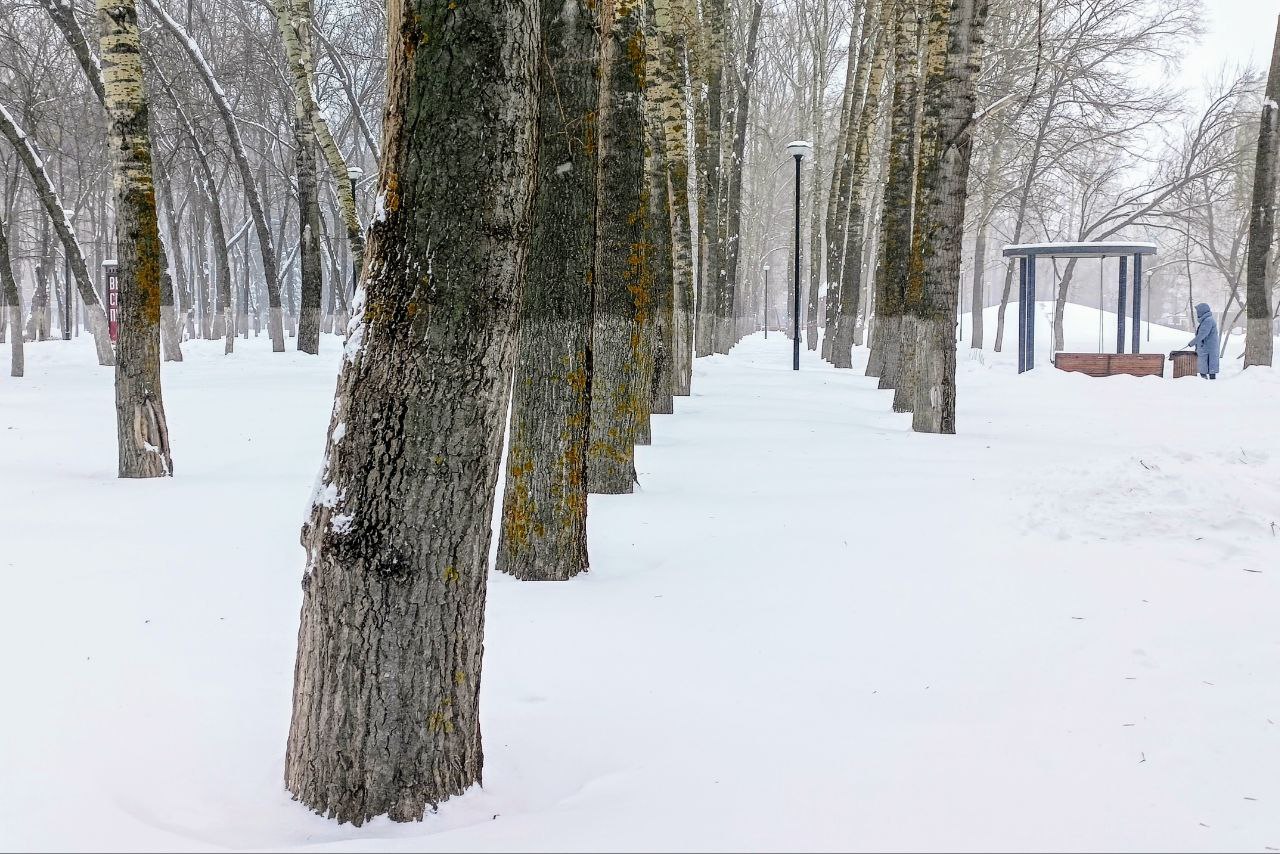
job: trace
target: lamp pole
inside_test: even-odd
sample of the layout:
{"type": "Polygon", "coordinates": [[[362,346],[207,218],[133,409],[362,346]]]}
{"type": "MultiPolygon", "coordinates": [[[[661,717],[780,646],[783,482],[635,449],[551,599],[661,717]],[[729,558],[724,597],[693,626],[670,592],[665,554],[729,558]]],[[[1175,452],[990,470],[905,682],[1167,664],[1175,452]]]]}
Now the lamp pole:
{"type": "Polygon", "coordinates": [[[800,319],[801,303],[800,292],[801,206],[801,167],[804,156],[812,147],[809,142],[802,140],[795,140],[787,145],[787,151],[794,159],[795,166],[794,209],[794,276],[793,315],[793,370],[798,371],[800,360],[800,319]]]}
{"type": "Polygon", "coordinates": [[[768,313],[769,309],[768,288],[768,280],[770,265],[763,265],[764,281],[764,297],[763,301],[764,305],[764,336],[767,341],[769,328],[768,313]]]}

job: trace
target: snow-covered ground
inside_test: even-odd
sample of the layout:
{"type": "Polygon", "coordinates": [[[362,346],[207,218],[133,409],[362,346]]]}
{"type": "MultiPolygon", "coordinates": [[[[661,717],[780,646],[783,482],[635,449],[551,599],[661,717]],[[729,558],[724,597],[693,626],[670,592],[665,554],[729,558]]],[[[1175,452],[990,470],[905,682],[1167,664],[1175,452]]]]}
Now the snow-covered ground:
{"type": "MultiPolygon", "coordinates": [[[[302,565],[298,531],[319,465],[340,345],[327,336],[321,358],[269,354],[265,340],[243,341],[228,359],[217,342],[186,344],[187,362],[163,368],[176,471],[172,481],[117,481],[111,372],[94,366],[87,342],[30,345],[26,379],[0,378],[0,635],[5,689],[0,714],[0,847],[7,849],[614,850],[671,849],[1280,850],[1280,375],[1226,359],[1220,381],[1085,377],[1042,368],[1017,377],[1010,352],[960,359],[959,436],[917,435],[861,371],[834,371],[806,352],[801,372],[790,372],[789,342],[776,333],[696,363],[695,394],[654,422],[654,445],[638,450],[639,492],[590,499],[591,573],[561,585],[491,578],[483,695],[486,783],[419,823],[338,827],[291,802],[281,783],[302,565]]],[[[1095,349],[1097,313],[1071,307],[1068,348],[1095,349]]],[[[1181,346],[1186,332],[1155,329],[1150,351],[1181,346]]]]}

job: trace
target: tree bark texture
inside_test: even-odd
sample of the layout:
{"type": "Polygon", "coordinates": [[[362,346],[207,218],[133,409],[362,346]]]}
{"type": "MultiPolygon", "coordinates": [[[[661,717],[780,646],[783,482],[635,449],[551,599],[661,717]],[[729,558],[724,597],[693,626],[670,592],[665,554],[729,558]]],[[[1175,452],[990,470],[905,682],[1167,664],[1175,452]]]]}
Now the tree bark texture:
{"type": "Polygon", "coordinates": [[[653,363],[649,401],[649,414],[671,414],[674,410],[674,395],[678,366],[675,306],[676,300],[676,267],[673,252],[673,229],[676,225],[673,211],[665,141],[664,112],[665,104],[655,95],[663,90],[663,62],[666,49],[656,10],[666,0],[648,0],[646,7],[647,16],[646,107],[648,142],[646,161],[649,204],[645,241],[649,250],[651,292],[650,303],[653,315],[651,352],[653,363]]]}
{"type": "Polygon", "coordinates": [[[650,277],[646,236],[649,198],[646,186],[644,94],[645,65],[643,0],[614,0],[612,24],[606,23],[602,47],[598,207],[595,291],[592,331],[588,465],[588,490],[593,493],[631,493],[635,481],[634,446],[639,417],[647,412],[648,380],[644,355],[644,330],[650,319],[650,277]]]}
{"type": "Polygon", "coordinates": [[[900,367],[900,339],[901,317],[905,310],[905,297],[910,255],[912,227],[912,199],[916,158],[916,114],[918,79],[919,23],[915,0],[894,0],[894,82],[890,124],[889,164],[884,191],[883,213],[880,225],[880,255],[876,281],[876,321],[867,375],[879,377],[881,389],[895,388],[900,367]]]}
{"type": "Polygon", "coordinates": [[[689,117],[685,65],[683,59],[688,43],[682,24],[690,15],[686,0],[654,0],[654,17],[661,48],[661,57],[653,87],[647,93],[657,105],[660,112],[668,190],[670,202],[671,246],[673,270],[672,393],[676,396],[686,396],[690,393],[696,306],[693,238],[690,220],[690,179],[687,125],[689,117]]]}
{"type": "Polygon", "coordinates": [[[705,104],[702,110],[705,124],[703,135],[695,134],[695,143],[700,145],[697,155],[701,165],[699,177],[705,187],[699,198],[699,227],[705,260],[700,269],[697,308],[697,328],[694,353],[701,358],[716,351],[715,329],[720,310],[719,303],[724,286],[721,280],[724,271],[722,232],[721,170],[726,0],[708,0],[703,6],[701,67],[706,83],[705,104]]]}
{"type": "Polygon", "coordinates": [[[99,0],[97,5],[115,204],[119,302],[115,385],[120,478],[171,476],[173,469],[160,381],[160,334],[161,280],[165,270],[154,192],[149,131],[149,112],[144,90],[137,11],[132,0],[99,0]]]}
{"type": "Polygon", "coordinates": [[[1273,358],[1273,315],[1269,274],[1275,236],[1275,217],[1277,182],[1277,155],[1280,149],[1280,26],[1278,22],[1263,106],[1255,162],[1254,178],[1250,209],[1248,249],[1246,271],[1246,334],[1244,366],[1271,365],[1273,358]]]}
{"type": "Polygon", "coordinates": [[[914,431],[953,434],[956,430],[956,354],[955,331],[968,178],[971,160],[976,82],[981,64],[984,29],[990,0],[938,0],[934,18],[946,26],[945,64],[940,68],[931,66],[925,92],[925,112],[938,114],[922,122],[924,130],[935,138],[921,146],[929,156],[921,163],[920,246],[922,252],[919,282],[912,276],[909,304],[914,311],[915,344],[912,412],[914,431]]]}
{"type": "Polygon", "coordinates": [[[536,2],[485,0],[451,6],[422,0],[392,0],[388,5],[388,90],[379,185],[386,215],[372,225],[365,275],[356,299],[327,442],[326,461],[303,539],[307,556],[285,780],[294,797],[321,814],[358,824],[383,813],[398,821],[421,820],[425,810],[481,781],[482,756],[478,709],[490,523],[510,384],[535,172],[538,22],[536,2]]]}
{"type": "Polygon", "coordinates": [[[726,227],[723,262],[725,273],[722,278],[723,290],[718,302],[717,335],[716,352],[726,353],[738,341],[739,287],[742,213],[741,206],[747,124],[749,115],[751,89],[755,71],[760,23],[763,9],[763,0],[757,0],[752,4],[747,30],[745,52],[741,59],[741,69],[737,76],[740,82],[736,89],[736,103],[733,115],[731,157],[727,164],[725,212],[726,227]]]}
{"type": "Polygon", "coordinates": [[[506,477],[496,569],[525,580],[565,580],[588,570],[586,529],[588,420],[590,415],[591,343],[596,244],[598,112],[600,97],[599,67],[601,52],[599,6],[589,0],[542,3],[539,120],[538,179],[531,230],[529,260],[524,284],[507,453],[506,477]]]}
{"type": "Polygon", "coordinates": [[[320,212],[317,188],[317,175],[314,145],[311,134],[302,115],[295,114],[295,168],[297,177],[300,231],[299,235],[300,311],[296,346],[298,350],[312,354],[318,354],[323,270],[320,245],[320,212]]]}

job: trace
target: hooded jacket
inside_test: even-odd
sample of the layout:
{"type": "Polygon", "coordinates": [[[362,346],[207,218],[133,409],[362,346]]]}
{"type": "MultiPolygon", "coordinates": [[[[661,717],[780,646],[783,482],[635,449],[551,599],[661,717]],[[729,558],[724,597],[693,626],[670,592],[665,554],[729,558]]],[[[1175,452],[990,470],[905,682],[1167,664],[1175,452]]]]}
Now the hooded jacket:
{"type": "Polygon", "coordinates": [[[1196,333],[1189,346],[1194,345],[1198,355],[1197,370],[1199,374],[1216,374],[1219,370],[1219,358],[1220,342],[1219,331],[1210,306],[1204,302],[1196,306],[1198,322],[1196,333]]]}

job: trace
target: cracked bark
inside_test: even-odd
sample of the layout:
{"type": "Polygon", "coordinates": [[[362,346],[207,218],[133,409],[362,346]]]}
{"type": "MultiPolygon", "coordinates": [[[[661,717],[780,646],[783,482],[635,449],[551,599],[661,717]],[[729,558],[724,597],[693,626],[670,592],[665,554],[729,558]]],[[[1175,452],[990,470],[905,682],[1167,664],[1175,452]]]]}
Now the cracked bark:
{"type": "Polygon", "coordinates": [[[284,780],[295,798],[319,813],[356,825],[382,813],[397,821],[420,820],[427,809],[481,781],[482,761],[478,703],[491,514],[515,348],[517,313],[533,190],[536,136],[536,5],[518,0],[479,0],[452,8],[426,0],[389,0],[388,89],[380,185],[387,215],[372,226],[366,266],[338,384],[320,486],[301,539],[308,553],[284,780]]]}
{"type": "Polygon", "coordinates": [[[541,38],[544,50],[540,73],[538,183],[531,230],[529,259],[521,306],[520,335],[514,381],[503,506],[496,569],[526,580],[566,580],[588,569],[586,529],[587,499],[586,459],[590,408],[591,340],[596,243],[597,172],[597,113],[600,95],[599,66],[601,50],[597,6],[589,0],[571,0],[565,4],[545,2],[541,10],[541,38]]]}

